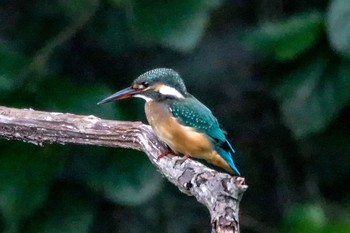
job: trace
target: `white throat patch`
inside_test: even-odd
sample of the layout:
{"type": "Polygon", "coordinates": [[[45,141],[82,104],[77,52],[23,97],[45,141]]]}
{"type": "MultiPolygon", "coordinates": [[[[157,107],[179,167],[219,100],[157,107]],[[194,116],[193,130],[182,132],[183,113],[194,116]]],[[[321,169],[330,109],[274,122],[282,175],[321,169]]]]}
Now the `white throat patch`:
{"type": "Polygon", "coordinates": [[[148,97],[141,94],[137,94],[133,96],[136,97],[144,99],[147,103],[148,102],[152,100],[152,99],[148,97]]]}
{"type": "Polygon", "coordinates": [[[181,93],[174,88],[166,85],[162,85],[159,89],[159,93],[164,94],[162,95],[172,96],[177,98],[181,98],[183,99],[184,97],[181,93]]]}

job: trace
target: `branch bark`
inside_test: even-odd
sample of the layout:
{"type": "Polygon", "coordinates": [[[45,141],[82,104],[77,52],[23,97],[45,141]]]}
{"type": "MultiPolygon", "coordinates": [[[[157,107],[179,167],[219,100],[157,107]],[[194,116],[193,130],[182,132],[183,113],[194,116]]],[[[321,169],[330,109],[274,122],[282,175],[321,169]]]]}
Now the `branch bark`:
{"type": "Polygon", "coordinates": [[[62,144],[77,144],[129,148],[144,151],[150,160],[167,179],[178,187],[181,192],[194,197],[208,208],[211,216],[212,232],[217,233],[227,232],[239,233],[239,204],[243,194],[247,187],[243,177],[233,177],[228,174],[219,172],[211,169],[200,163],[191,159],[186,159],[176,156],[167,156],[158,160],[158,156],[166,149],[165,145],[157,139],[150,127],[140,122],[131,122],[104,120],[91,115],[87,116],[77,115],[66,113],[35,111],[31,109],[19,109],[3,107],[0,106],[0,137],[9,140],[19,140],[40,145],[57,143],[62,144]]]}

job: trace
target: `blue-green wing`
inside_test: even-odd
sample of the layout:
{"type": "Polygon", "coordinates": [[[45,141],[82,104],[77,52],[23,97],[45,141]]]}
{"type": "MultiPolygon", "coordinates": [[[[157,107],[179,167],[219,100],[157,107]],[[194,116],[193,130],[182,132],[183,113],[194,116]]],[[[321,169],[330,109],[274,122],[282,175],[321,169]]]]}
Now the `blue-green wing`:
{"type": "Polygon", "coordinates": [[[231,153],[235,153],[234,152],[233,148],[227,140],[225,135],[222,129],[221,129],[217,120],[209,109],[194,97],[183,99],[175,101],[169,101],[169,106],[171,111],[174,116],[180,120],[184,125],[189,126],[195,128],[199,132],[205,133],[211,139],[216,150],[230,165],[238,174],[240,174],[234,163],[232,159],[231,153]]]}
{"type": "Polygon", "coordinates": [[[184,125],[192,127],[196,129],[197,131],[205,133],[210,137],[216,141],[220,142],[227,140],[223,132],[220,128],[217,119],[213,115],[211,111],[204,105],[193,97],[191,98],[186,98],[185,100],[181,100],[173,101],[169,102],[170,109],[173,115],[181,121],[184,125]]]}

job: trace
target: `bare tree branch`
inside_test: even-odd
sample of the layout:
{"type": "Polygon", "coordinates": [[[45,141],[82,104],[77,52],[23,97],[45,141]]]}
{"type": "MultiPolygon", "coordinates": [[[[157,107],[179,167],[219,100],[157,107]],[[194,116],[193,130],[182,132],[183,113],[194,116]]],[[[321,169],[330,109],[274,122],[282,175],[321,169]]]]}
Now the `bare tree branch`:
{"type": "Polygon", "coordinates": [[[243,194],[247,187],[244,182],[244,177],[233,177],[228,174],[215,171],[198,162],[191,159],[185,160],[177,156],[168,156],[158,159],[158,157],[166,148],[164,144],[157,139],[150,127],[139,122],[131,122],[104,120],[93,116],[85,116],[63,113],[36,111],[29,109],[20,109],[0,107],[0,137],[9,140],[15,139],[40,145],[57,143],[62,144],[82,144],[111,147],[118,147],[129,148],[144,151],[150,160],[167,179],[178,187],[180,191],[188,195],[193,196],[201,203],[207,207],[211,214],[212,232],[217,233],[228,232],[239,233],[239,204],[243,194]]]}

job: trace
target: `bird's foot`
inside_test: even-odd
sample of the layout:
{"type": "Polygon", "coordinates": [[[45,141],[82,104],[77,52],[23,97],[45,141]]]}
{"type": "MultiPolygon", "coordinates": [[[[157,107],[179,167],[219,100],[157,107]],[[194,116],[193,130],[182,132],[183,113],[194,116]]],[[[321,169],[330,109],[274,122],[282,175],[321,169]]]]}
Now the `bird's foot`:
{"type": "Polygon", "coordinates": [[[170,154],[172,154],[172,151],[168,150],[167,150],[163,152],[157,157],[157,161],[158,161],[162,158],[170,154]]]}
{"type": "Polygon", "coordinates": [[[192,157],[188,154],[184,155],[183,155],[181,159],[179,159],[174,163],[177,165],[182,166],[185,161],[189,158],[192,157]]]}

